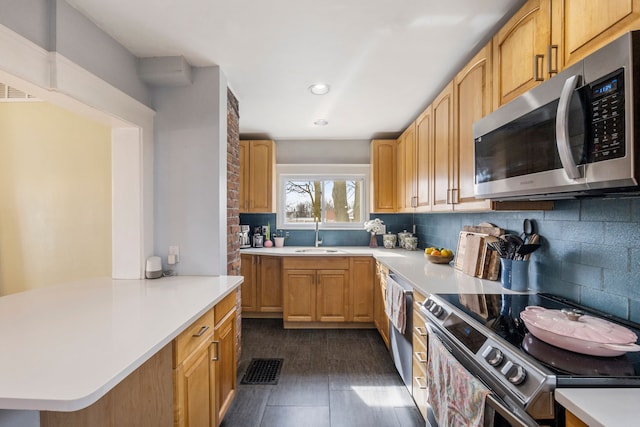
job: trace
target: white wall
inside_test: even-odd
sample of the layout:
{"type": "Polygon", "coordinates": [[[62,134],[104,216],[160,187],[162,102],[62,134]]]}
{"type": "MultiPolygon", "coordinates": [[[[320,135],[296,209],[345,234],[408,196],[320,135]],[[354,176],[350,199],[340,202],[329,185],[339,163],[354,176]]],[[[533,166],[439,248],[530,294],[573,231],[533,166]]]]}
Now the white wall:
{"type": "Polygon", "coordinates": [[[368,164],[370,156],[370,140],[276,140],[276,160],[278,164],[368,164]]]}
{"type": "Polygon", "coordinates": [[[175,267],[179,275],[195,275],[226,274],[226,176],[227,172],[226,127],[226,79],[219,67],[194,68],[192,86],[155,88],[153,96],[156,109],[155,128],[155,252],[165,260],[169,245],[177,245],[180,249],[180,263],[175,267]]]}

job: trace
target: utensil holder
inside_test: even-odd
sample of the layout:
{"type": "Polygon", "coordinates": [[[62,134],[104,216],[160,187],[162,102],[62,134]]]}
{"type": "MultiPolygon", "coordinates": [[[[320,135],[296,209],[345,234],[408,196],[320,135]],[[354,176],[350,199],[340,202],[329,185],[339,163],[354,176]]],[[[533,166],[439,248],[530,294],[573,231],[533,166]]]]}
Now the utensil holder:
{"type": "Polygon", "coordinates": [[[284,242],[285,238],[283,237],[274,237],[275,245],[276,248],[281,248],[284,246],[284,242]]]}
{"type": "Polygon", "coordinates": [[[528,290],[529,282],[529,277],[528,273],[529,265],[529,260],[515,260],[502,258],[500,259],[501,265],[501,282],[503,288],[519,292],[523,292],[528,290]]]}

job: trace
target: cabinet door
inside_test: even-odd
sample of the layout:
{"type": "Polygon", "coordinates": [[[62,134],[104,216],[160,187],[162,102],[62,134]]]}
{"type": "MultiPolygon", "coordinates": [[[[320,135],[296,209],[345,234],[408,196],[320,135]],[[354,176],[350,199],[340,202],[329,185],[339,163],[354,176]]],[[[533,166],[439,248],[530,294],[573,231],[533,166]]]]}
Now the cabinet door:
{"type": "Polygon", "coordinates": [[[258,311],[263,312],[283,312],[282,278],[281,257],[264,256],[260,256],[259,267],[259,277],[257,290],[258,294],[258,311]]]}
{"type": "Polygon", "coordinates": [[[316,320],[322,322],[345,322],[348,317],[348,272],[344,270],[317,270],[317,275],[316,296],[317,300],[316,305],[316,320]]]}
{"type": "Polygon", "coordinates": [[[433,148],[432,193],[433,197],[432,202],[432,211],[448,211],[452,210],[454,191],[456,183],[453,177],[455,167],[457,166],[454,161],[455,154],[453,140],[453,83],[449,83],[441,93],[436,98],[432,104],[433,112],[433,125],[434,129],[433,148]]]}
{"type": "Polygon", "coordinates": [[[250,172],[250,165],[249,161],[250,147],[250,141],[240,141],[239,150],[240,165],[239,166],[239,206],[240,212],[249,212],[249,203],[250,191],[249,187],[250,179],[249,180],[250,172]]]}
{"type": "Polygon", "coordinates": [[[275,149],[273,141],[267,140],[262,141],[251,141],[249,181],[250,195],[250,212],[272,212],[273,208],[272,204],[273,196],[273,177],[274,169],[275,149]]]}
{"type": "Polygon", "coordinates": [[[257,292],[256,269],[256,262],[257,256],[246,254],[241,254],[241,275],[244,277],[244,281],[241,286],[241,290],[242,312],[255,312],[258,310],[257,305],[257,292]]]}
{"type": "Polygon", "coordinates": [[[398,212],[412,212],[415,202],[414,198],[416,193],[415,186],[415,128],[413,123],[405,131],[398,140],[398,149],[397,153],[398,159],[398,168],[397,173],[398,177],[397,196],[397,208],[398,212]]]}
{"type": "Polygon", "coordinates": [[[350,293],[350,320],[356,322],[374,322],[374,272],[375,266],[373,258],[367,257],[354,257],[350,259],[350,279],[349,283],[350,293]]]}
{"type": "Polygon", "coordinates": [[[431,178],[433,163],[433,155],[432,151],[433,143],[433,121],[432,108],[430,105],[416,120],[416,190],[417,201],[416,206],[418,212],[425,212],[431,210],[431,178]]]}
{"type": "Polygon", "coordinates": [[[215,327],[211,358],[214,363],[213,366],[212,381],[214,385],[215,395],[213,400],[215,406],[216,426],[220,424],[231,404],[235,395],[237,387],[236,380],[236,311],[234,309],[215,327]]]}
{"type": "Polygon", "coordinates": [[[453,143],[457,145],[458,163],[458,181],[457,202],[454,206],[454,210],[487,210],[492,206],[489,200],[475,199],[474,194],[474,143],[472,127],[474,122],[480,119],[489,113],[491,108],[490,94],[491,86],[491,43],[478,53],[454,79],[454,94],[455,98],[454,107],[454,134],[453,143]]]}
{"type": "Polygon", "coordinates": [[[176,368],[176,378],[175,411],[176,417],[175,424],[180,427],[211,427],[215,421],[215,414],[211,400],[211,380],[210,373],[213,368],[211,359],[209,346],[204,345],[176,368]]]}
{"type": "Polygon", "coordinates": [[[530,89],[549,77],[547,70],[547,51],[550,44],[550,0],[529,0],[498,32],[493,39],[493,71],[494,109],[504,104],[530,89]]]}
{"type": "Polygon", "coordinates": [[[396,209],[396,168],[397,160],[396,158],[397,140],[373,140],[371,143],[371,179],[372,183],[371,194],[371,198],[372,212],[385,213],[394,213],[396,209]]]}
{"type": "MultiPolygon", "coordinates": [[[[559,59],[559,63],[563,63],[565,67],[584,57],[630,30],[640,28],[640,0],[610,0],[604,1],[582,0],[564,0],[561,5],[565,8],[559,12],[563,25],[560,31],[564,30],[564,36],[560,41],[563,47],[562,52],[563,58],[559,59]]],[[[557,44],[556,27],[554,28],[553,40],[557,44]]]]}
{"type": "Polygon", "coordinates": [[[310,322],[316,320],[316,294],[315,289],[316,277],[315,270],[283,270],[283,288],[284,298],[283,317],[284,321],[301,322],[310,322]]]}

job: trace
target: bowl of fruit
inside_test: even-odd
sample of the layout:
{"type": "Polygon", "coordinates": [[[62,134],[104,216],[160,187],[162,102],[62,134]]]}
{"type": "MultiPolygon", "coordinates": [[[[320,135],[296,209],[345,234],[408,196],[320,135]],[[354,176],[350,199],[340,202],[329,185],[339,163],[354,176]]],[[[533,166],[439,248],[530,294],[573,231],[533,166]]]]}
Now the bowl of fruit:
{"type": "Polygon", "coordinates": [[[430,247],[425,249],[425,258],[430,262],[440,264],[446,264],[452,261],[454,257],[454,255],[452,251],[446,248],[440,248],[430,247]]]}

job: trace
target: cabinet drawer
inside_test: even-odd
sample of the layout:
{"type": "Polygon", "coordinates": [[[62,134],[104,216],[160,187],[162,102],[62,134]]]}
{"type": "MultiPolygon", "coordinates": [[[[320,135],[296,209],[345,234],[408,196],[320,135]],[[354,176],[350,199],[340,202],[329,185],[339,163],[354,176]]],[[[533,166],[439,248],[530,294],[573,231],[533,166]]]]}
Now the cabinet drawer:
{"type": "Polygon", "coordinates": [[[217,325],[236,305],[237,300],[236,299],[236,291],[233,291],[216,304],[214,312],[215,322],[214,324],[217,325]]]}
{"type": "Polygon", "coordinates": [[[349,258],[345,257],[335,257],[283,257],[283,269],[330,269],[335,270],[340,269],[349,270],[349,258]]]}
{"type": "Polygon", "coordinates": [[[174,367],[180,364],[181,362],[202,345],[210,341],[214,331],[214,310],[212,308],[192,324],[174,340],[174,367]]]}
{"type": "Polygon", "coordinates": [[[412,395],[417,406],[423,417],[426,417],[426,412],[428,396],[426,371],[425,373],[421,365],[416,360],[414,355],[413,363],[412,395]]]}
{"type": "Polygon", "coordinates": [[[414,303],[417,304],[422,305],[422,303],[428,298],[422,294],[414,289],[413,295],[414,303]]]}

